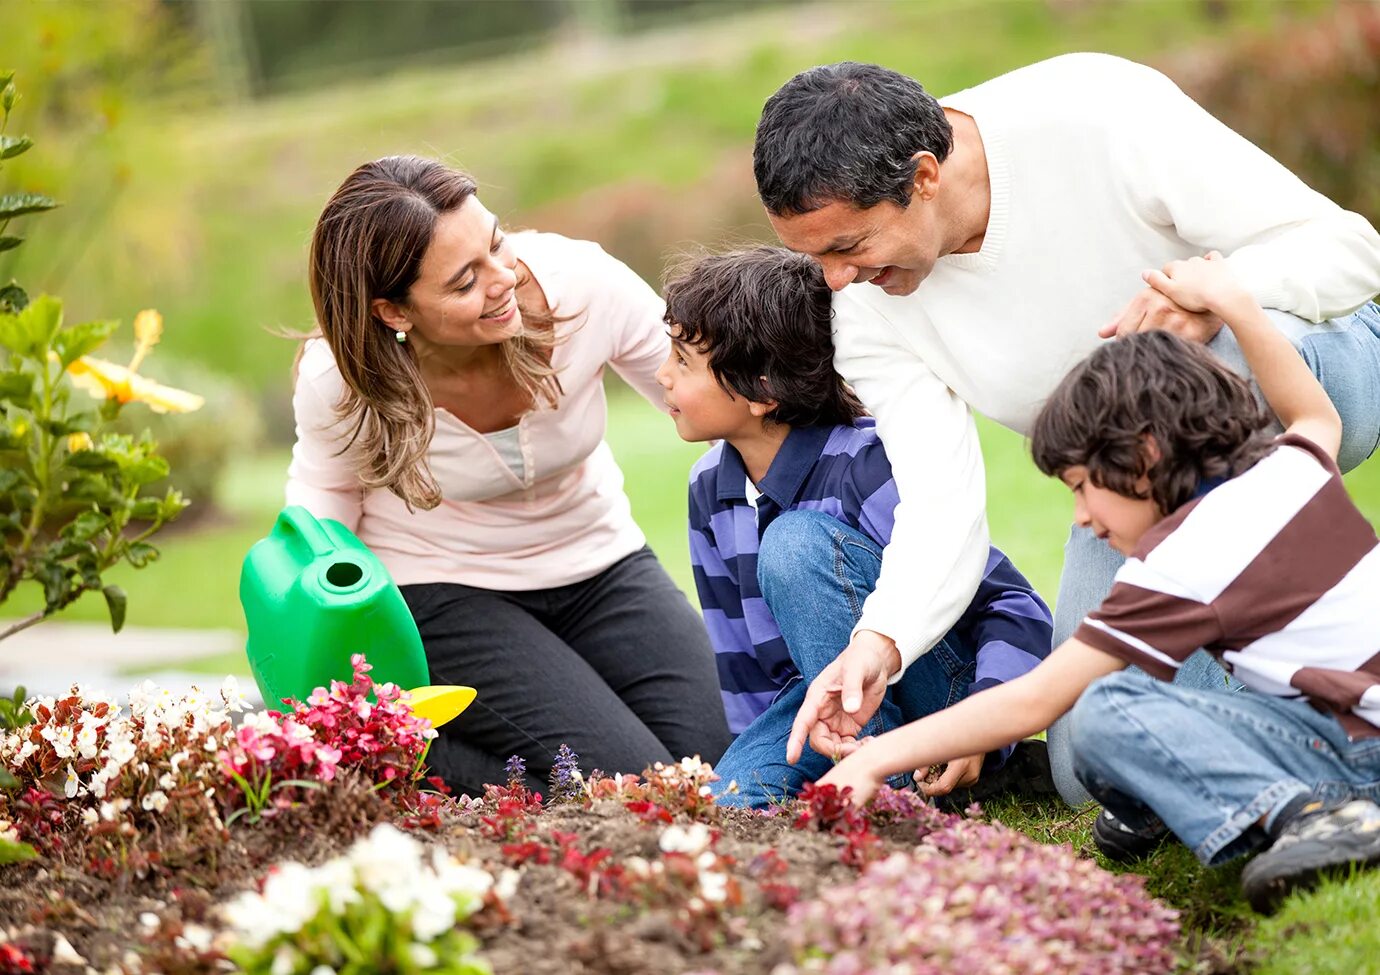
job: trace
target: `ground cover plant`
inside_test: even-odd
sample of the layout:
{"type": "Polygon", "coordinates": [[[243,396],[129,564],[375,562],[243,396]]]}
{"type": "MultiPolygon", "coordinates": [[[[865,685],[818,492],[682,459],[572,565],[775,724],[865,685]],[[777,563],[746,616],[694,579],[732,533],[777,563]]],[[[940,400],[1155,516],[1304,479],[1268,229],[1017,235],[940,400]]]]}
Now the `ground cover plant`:
{"type": "Polygon", "coordinates": [[[1159,973],[1186,961],[1177,910],[1148,894],[1141,877],[1112,875],[1066,846],[1048,845],[978,815],[941,811],[908,792],[886,791],[864,811],[831,788],[808,788],[799,799],[761,814],[719,807],[710,795],[713,771],[695,757],[630,776],[581,771],[576,754],[562,748],[546,798],[529,790],[520,759],[481,797],[454,797],[426,776],[423,757],[435,730],[412,714],[402,691],[370,680],[368,662],[356,656],[353,677],[278,710],[246,712],[233,680],[213,694],[171,695],[145,683],[122,704],[83,690],[25,702],[32,720],[0,736],[0,763],[19,780],[20,789],[0,794],[0,834],[34,846],[36,858],[0,867],[0,971],[59,972],[79,964],[103,972],[434,972],[774,972],[778,974],[961,971],[1159,973]]]}

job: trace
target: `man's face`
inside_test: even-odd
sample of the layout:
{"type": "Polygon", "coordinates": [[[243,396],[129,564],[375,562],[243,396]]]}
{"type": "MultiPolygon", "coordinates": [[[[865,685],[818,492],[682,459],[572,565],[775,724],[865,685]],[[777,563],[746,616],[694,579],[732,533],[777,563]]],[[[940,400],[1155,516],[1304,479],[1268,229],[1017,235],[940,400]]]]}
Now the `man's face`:
{"type": "Polygon", "coordinates": [[[814,257],[822,266],[828,286],[836,292],[853,283],[870,283],[895,296],[911,294],[929,274],[939,254],[925,212],[930,206],[916,194],[906,209],[888,200],[865,209],[837,200],[809,213],[787,216],[768,213],[768,217],[781,242],[791,250],[814,257]]]}

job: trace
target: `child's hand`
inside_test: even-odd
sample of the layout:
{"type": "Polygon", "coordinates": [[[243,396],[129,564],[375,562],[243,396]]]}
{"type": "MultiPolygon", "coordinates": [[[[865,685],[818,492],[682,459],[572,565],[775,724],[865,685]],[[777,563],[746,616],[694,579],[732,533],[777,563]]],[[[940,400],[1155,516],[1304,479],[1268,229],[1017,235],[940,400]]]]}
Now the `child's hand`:
{"type": "Polygon", "coordinates": [[[1147,285],[1189,312],[1210,312],[1225,318],[1229,316],[1223,309],[1230,309],[1251,298],[1231,272],[1219,252],[1211,251],[1204,257],[1170,262],[1161,270],[1146,270],[1142,276],[1147,285]]]}
{"type": "Polygon", "coordinates": [[[932,782],[927,780],[926,770],[917,769],[915,773],[916,784],[921,793],[930,797],[947,795],[956,788],[966,788],[978,783],[985,758],[985,752],[975,755],[950,761],[941,775],[932,782]]]}
{"type": "Polygon", "coordinates": [[[840,762],[818,781],[818,785],[834,785],[840,790],[851,787],[850,800],[856,805],[862,806],[873,797],[881,785],[885,784],[886,777],[874,769],[868,759],[878,751],[875,746],[870,749],[866,747],[861,747],[851,755],[840,762]]]}

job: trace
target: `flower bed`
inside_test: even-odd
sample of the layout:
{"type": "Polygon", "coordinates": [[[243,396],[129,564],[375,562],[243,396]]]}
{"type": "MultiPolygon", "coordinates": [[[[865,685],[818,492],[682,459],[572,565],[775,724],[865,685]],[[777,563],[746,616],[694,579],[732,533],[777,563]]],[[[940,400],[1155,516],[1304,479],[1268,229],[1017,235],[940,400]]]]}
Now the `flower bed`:
{"type": "Polygon", "coordinates": [[[542,973],[810,973],[1051,972],[1162,973],[1177,961],[1178,925],[1173,911],[1148,897],[1135,877],[1114,877],[1063,847],[1043,846],[1002,826],[937,811],[910,793],[885,791],[863,812],[832,790],[808,788],[801,799],[764,815],[716,807],[708,793],[713,771],[693,758],[637,776],[582,775],[575,755],[563,751],[547,801],[525,789],[520,762],[510,763],[510,781],[477,798],[451,798],[426,779],[421,757],[433,731],[410,713],[398,688],[372,685],[362,658],[352,684],[337,683],[288,711],[242,716],[233,685],[214,697],[174,698],[147,688],[131,695],[128,711],[76,691],[61,700],[29,702],[35,722],[0,738],[0,760],[22,781],[19,792],[0,793],[0,832],[35,845],[37,859],[0,868],[0,972],[53,971],[297,973],[355,972],[542,973]]]}

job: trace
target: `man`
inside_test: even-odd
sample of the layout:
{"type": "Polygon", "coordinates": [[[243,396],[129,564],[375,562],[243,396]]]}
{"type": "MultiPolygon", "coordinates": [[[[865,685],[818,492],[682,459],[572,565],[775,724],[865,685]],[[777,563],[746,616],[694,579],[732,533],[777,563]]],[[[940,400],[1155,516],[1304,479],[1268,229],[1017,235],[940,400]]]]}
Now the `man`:
{"type": "MultiPolygon", "coordinates": [[[[753,163],[760,195],[782,243],[819,260],[834,291],[836,366],[873,414],[893,465],[901,500],[879,581],[844,652],[813,684],[792,733],[793,755],[811,732],[851,733],[868,720],[888,685],[948,630],[973,593],[988,545],[983,467],[971,409],[1023,433],[1058,380],[1102,340],[1159,328],[1205,344],[1244,371],[1234,340],[1211,315],[1191,313],[1140,283],[1140,270],[1219,249],[1260,305],[1291,314],[1274,317],[1326,387],[1344,422],[1341,467],[1353,467],[1371,453],[1380,434],[1380,308],[1367,302],[1380,290],[1380,236],[1366,220],[1331,203],[1197,105],[1164,76],[1147,67],[1104,55],[1076,54],[1041,62],[937,102],[913,79],[877,66],[846,63],[811,69],[793,78],[767,102],[757,132],[753,163]]],[[[1088,531],[1075,529],[1069,537],[1053,635],[1058,646],[1106,595],[1121,558],[1088,531]]],[[[1051,759],[1060,793],[1073,804],[1088,798],[1073,776],[1063,727],[1050,729],[1051,759]]],[[[1205,684],[1224,679],[1210,662],[1184,669],[1183,682],[1205,684]]]]}

